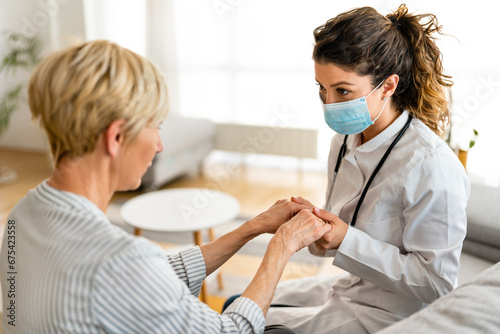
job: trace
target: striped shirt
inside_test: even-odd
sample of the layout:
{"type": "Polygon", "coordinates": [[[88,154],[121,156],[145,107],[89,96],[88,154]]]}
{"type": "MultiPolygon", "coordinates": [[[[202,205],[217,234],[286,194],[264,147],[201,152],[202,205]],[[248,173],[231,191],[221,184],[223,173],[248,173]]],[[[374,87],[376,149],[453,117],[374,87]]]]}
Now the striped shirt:
{"type": "Polygon", "coordinates": [[[198,246],[173,256],[166,256],[161,248],[143,238],[133,236],[111,224],[105,214],[86,198],[50,187],[45,181],[26,195],[12,211],[3,238],[0,267],[2,280],[3,308],[2,321],[5,333],[263,333],[265,321],[262,311],[251,299],[240,297],[221,315],[211,309],[197,298],[206,273],[204,259],[198,246]]]}

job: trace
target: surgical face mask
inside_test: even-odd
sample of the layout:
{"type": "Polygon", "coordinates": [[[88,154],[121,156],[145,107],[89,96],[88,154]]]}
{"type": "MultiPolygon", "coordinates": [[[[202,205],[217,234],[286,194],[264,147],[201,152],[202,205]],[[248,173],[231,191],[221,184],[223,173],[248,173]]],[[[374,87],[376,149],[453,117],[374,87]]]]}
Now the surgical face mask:
{"type": "Polygon", "coordinates": [[[368,94],[363,97],[349,101],[336,103],[324,104],[320,97],[323,108],[325,121],[331,129],[340,134],[348,135],[361,133],[376,121],[380,116],[387,102],[387,98],[383,97],[385,101],[381,110],[376,118],[372,122],[366,99],[371,93],[380,87],[385,80],[384,80],[368,94]]]}

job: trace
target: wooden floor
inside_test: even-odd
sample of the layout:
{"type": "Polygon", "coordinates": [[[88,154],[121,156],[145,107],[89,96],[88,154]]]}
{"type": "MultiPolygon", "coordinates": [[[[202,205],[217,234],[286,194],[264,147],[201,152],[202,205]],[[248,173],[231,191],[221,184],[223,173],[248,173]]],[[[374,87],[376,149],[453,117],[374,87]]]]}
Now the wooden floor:
{"type": "MultiPolygon", "coordinates": [[[[230,194],[237,198],[241,204],[240,216],[250,218],[265,210],[273,204],[276,200],[293,196],[301,196],[308,199],[316,205],[322,205],[326,186],[326,173],[313,171],[294,170],[266,167],[234,166],[218,162],[205,165],[200,173],[184,176],[162,187],[162,189],[185,187],[210,188],[220,190],[230,194]]],[[[8,214],[19,200],[32,188],[50,176],[51,172],[50,160],[46,154],[33,152],[23,152],[0,149],[0,166],[10,167],[18,173],[18,180],[14,183],[0,186],[0,234],[2,234],[6,223],[8,214]]],[[[224,267],[224,272],[241,274],[252,277],[261,261],[255,258],[242,261],[229,260],[224,267]],[[245,268],[241,267],[241,263],[245,263],[245,268]]],[[[113,200],[121,200],[133,197],[141,192],[135,191],[115,194],[113,200]]],[[[213,308],[219,311],[224,299],[211,296],[208,303],[213,308]]],[[[305,274],[315,274],[306,270],[305,274]]],[[[293,268],[289,271],[293,273],[293,268]]]]}
{"type": "Polygon", "coordinates": [[[29,152],[15,151],[0,149],[0,166],[5,167],[9,167],[18,173],[18,180],[11,184],[0,184],[0,223],[5,226],[8,214],[19,200],[26,195],[29,190],[50,176],[52,170],[49,158],[47,154],[36,152],[29,152]]]}

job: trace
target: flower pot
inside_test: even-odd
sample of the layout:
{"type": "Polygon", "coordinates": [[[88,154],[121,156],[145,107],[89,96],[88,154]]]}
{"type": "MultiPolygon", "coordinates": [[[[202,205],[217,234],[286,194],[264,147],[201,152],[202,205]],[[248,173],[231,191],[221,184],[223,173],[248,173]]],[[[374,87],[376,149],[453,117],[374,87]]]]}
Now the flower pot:
{"type": "Polygon", "coordinates": [[[467,161],[468,151],[463,150],[459,150],[458,153],[458,157],[460,161],[463,165],[466,170],[467,161]]]}

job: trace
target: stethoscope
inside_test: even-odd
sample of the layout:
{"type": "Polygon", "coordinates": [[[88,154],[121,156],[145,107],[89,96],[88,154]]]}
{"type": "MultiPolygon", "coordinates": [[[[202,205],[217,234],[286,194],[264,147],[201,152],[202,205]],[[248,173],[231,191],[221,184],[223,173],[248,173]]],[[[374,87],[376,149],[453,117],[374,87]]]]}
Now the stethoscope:
{"type": "MultiPolygon", "coordinates": [[[[410,114],[408,119],[402,129],[386,151],[384,155],[376,167],[363,190],[354,212],[353,217],[350,223],[350,226],[354,226],[361,206],[368,190],[375,177],[379,171],[394,147],[404,134],[410,125],[412,118],[410,114]]],[[[330,206],[330,202],[336,177],[341,164],[341,162],[345,155],[347,150],[346,142],[347,142],[348,135],[344,136],[344,140],[339,152],[334,171],[331,188],[328,196],[327,205],[330,206]]],[[[330,207],[326,209],[330,212],[330,207]]]]}

